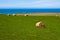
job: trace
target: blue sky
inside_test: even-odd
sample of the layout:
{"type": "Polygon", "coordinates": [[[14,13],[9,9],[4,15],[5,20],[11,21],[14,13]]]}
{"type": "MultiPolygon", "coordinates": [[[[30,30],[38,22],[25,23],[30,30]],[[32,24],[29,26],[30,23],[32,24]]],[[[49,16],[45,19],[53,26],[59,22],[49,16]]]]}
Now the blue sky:
{"type": "Polygon", "coordinates": [[[60,0],[0,0],[0,8],[60,8],[60,0]]]}

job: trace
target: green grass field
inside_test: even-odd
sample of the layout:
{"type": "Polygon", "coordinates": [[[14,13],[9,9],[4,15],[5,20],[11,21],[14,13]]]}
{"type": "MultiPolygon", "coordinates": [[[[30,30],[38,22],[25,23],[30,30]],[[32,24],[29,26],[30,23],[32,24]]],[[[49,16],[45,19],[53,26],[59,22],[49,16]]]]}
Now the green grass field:
{"type": "Polygon", "coordinates": [[[59,17],[51,16],[12,16],[0,15],[0,40],[60,40],[60,18],[59,17]],[[38,21],[42,21],[46,24],[46,28],[37,28],[35,25],[36,21],[37,23],[38,21]]]}

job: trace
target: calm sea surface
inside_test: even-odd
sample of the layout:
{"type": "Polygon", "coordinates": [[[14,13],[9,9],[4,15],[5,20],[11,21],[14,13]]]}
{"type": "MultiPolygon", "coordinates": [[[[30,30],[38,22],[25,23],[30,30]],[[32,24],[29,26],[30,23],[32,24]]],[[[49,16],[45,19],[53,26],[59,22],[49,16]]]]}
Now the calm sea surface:
{"type": "Polygon", "coordinates": [[[44,13],[48,12],[49,14],[49,12],[60,13],[60,9],[0,9],[0,14],[14,14],[12,13],[18,14],[22,14],[33,13],[44,13]]]}

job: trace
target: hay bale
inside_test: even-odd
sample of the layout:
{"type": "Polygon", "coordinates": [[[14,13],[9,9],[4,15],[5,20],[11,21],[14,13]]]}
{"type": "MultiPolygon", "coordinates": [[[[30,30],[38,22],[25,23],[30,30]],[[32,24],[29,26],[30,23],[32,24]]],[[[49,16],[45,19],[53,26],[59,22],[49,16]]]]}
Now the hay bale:
{"type": "Polygon", "coordinates": [[[36,23],[36,27],[45,27],[45,24],[41,21],[36,23]]]}
{"type": "Polygon", "coordinates": [[[7,16],[10,16],[10,14],[7,14],[7,16]]]}
{"type": "Polygon", "coordinates": [[[59,15],[56,15],[57,18],[59,15]]]}
{"type": "Polygon", "coordinates": [[[28,16],[28,14],[24,14],[24,16],[28,16]]]}
{"type": "Polygon", "coordinates": [[[16,14],[13,14],[13,16],[16,16],[16,14]]]}

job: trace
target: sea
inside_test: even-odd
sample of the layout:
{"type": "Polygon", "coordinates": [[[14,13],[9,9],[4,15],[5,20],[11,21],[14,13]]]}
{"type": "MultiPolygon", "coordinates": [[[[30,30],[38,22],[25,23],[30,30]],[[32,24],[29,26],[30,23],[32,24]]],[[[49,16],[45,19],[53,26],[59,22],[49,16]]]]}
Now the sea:
{"type": "Polygon", "coordinates": [[[0,9],[0,14],[28,14],[31,13],[29,14],[36,13],[60,13],[60,9],[0,9]]]}

